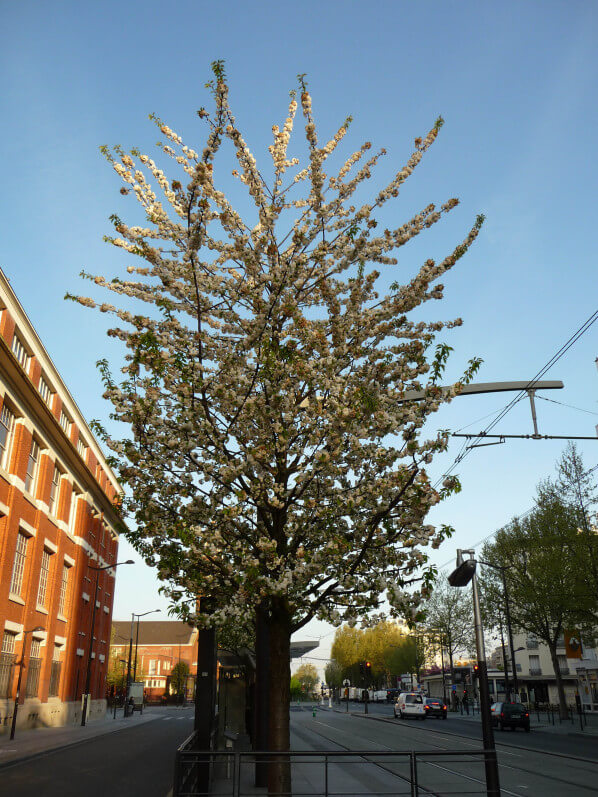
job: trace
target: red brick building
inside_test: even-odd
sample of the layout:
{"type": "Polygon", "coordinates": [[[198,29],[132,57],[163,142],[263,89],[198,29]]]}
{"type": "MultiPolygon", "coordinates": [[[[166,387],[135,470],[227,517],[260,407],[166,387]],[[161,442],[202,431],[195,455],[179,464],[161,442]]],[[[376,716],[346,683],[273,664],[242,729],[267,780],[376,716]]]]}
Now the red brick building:
{"type": "Polygon", "coordinates": [[[116,504],[121,488],[79,410],[3,273],[0,269],[0,727],[5,727],[12,715],[20,661],[23,665],[19,724],[62,724],[79,718],[90,642],[90,629],[96,572],[99,576],[91,670],[91,716],[102,712],[116,569],[92,570],[116,563],[118,545],[116,504]]]}
{"type": "MultiPolygon", "coordinates": [[[[140,621],[138,643],[136,647],[137,633],[137,623],[133,627],[132,670],[131,678],[136,657],[137,662],[136,681],[143,680],[145,692],[149,700],[158,699],[172,691],[170,680],[173,667],[180,661],[186,663],[190,669],[186,696],[190,699],[193,693],[193,683],[197,670],[197,630],[181,621],[140,621]]],[[[131,623],[127,621],[115,621],[112,625],[112,640],[110,648],[111,663],[118,671],[118,663],[123,660],[128,662],[129,648],[131,636],[131,623]]]]}

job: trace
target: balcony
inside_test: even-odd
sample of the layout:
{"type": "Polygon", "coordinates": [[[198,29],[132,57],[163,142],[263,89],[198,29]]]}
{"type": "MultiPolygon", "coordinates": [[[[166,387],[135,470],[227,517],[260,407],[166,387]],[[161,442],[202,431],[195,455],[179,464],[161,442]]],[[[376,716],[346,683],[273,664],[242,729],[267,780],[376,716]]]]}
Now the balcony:
{"type": "Polygon", "coordinates": [[[541,668],[537,667],[534,668],[530,667],[529,672],[530,676],[538,676],[542,674],[542,672],[541,668]]]}

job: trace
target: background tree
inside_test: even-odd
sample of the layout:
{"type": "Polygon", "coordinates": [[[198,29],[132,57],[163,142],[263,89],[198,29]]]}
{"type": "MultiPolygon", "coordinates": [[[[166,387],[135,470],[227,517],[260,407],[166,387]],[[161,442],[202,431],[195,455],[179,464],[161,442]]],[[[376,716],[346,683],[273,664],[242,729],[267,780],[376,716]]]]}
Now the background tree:
{"type": "Polygon", "coordinates": [[[442,637],[445,649],[448,656],[452,679],[454,676],[454,660],[455,656],[471,651],[475,648],[473,622],[473,612],[471,598],[465,591],[451,587],[443,576],[434,586],[431,595],[422,607],[425,617],[424,628],[433,636],[438,634],[442,637]]]}
{"type": "MultiPolygon", "coordinates": [[[[125,344],[124,378],[117,382],[105,360],[100,365],[113,419],[131,428],[121,440],[105,436],[127,494],[123,508],[137,524],[126,536],[169,584],[173,601],[198,595],[219,600],[215,611],[192,618],[199,624],[235,624],[257,607],[270,628],[270,750],[289,749],[290,636],[315,617],[336,623],[369,615],[386,597],[400,617],[411,611],[432,575],[425,546],[438,546],[448,531],[424,523],[428,510],[458,486],[449,476],[437,491],[425,471],[435,453],[446,449],[447,433],[422,439],[422,427],[443,401],[449,401],[475,372],[480,363],[472,359],[460,382],[446,393],[438,388],[450,348],[436,336],[462,322],[411,320],[408,315],[422,303],[443,297],[442,278],[471,247],[483,222],[481,215],[459,244],[441,261],[429,259],[400,283],[395,279],[398,250],[457,206],[458,199],[428,205],[399,227],[378,231],[374,214],[399,193],[437,136],[443,122],[439,118],[387,184],[362,205],[356,200],[384,151],[371,155],[369,142],[333,163],[350,123],[348,118],[324,144],[319,142],[305,79],[299,77],[299,102],[292,91],[286,122],[273,128],[272,179],[268,182],[243,138],[230,108],[223,63],[214,63],[213,112],[198,110],[208,126],[207,141],[198,153],[157,117],[152,117],[162,133],[161,151],[179,171],[170,177],[140,150],[101,149],[124,183],[120,192],[138,199],[148,226],[130,225],[113,214],[115,233],[106,240],[142,264],[126,266],[131,279],[83,275],[119,297],[119,308],[103,301],[98,308],[117,319],[109,334],[125,344]],[[233,175],[247,191],[252,207],[240,198],[236,208],[217,186],[217,173],[230,175],[225,148],[239,163],[233,175]],[[304,114],[305,166],[287,152],[297,110],[304,114]],[[402,403],[405,389],[424,389],[422,401],[402,403]]],[[[290,770],[272,767],[270,791],[290,792],[290,770]]],[[[91,297],[70,297],[91,308],[97,304],[91,297]]],[[[182,616],[193,609],[181,603],[182,616]]]]}
{"type": "Polygon", "coordinates": [[[298,679],[294,676],[291,676],[290,683],[290,694],[291,700],[300,701],[303,696],[302,685],[298,679]]]}
{"type": "MultiPolygon", "coordinates": [[[[548,646],[556,679],[561,718],[567,718],[567,708],[557,655],[557,641],[567,628],[578,628],[582,634],[592,635],[592,624],[588,622],[595,599],[587,590],[586,571],[579,567],[578,559],[580,536],[577,531],[578,514],[570,504],[564,502],[550,485],[540,485],[535,508],[527,517],[516,519],[497,533],[495,539],[483,546],[482,559],[507,567],[506,577],[509,594],[513,627],[528,632],[548,646]]],[[[497,571],[484,568],[482,578],[488,593],[502,594],[502,586],[497,571]]]]}
{"type": "Polygon", "coordinates": [[[175,694],[179,696],[185,695],[189,673],[189,665],[183,661],[178,661],[173,667],[170,676],[170,684],[175,694]]]}
{"type": "Polygon", "coordinates": [[[328,686],[336,690],[342,686],[343,678],[343,670],[340,664],[334,659],[333,659],[326,665],[325,672],[325,681],[328,686]]]}
{"type": "MultiPolygon", "coordinates": [[[[564,501],[574,507],[578,515],[578,529],[581,544],[578,549],[583,554],[583,561],[579,559],[579,565],[588,568],[588,589],[598,598],[598,537],[596,528],[592,521],[596,516],[596,508],[598,501],[598,487],[595,476],[596,468],[586,469],[582,457],[574,441],[570,441],[557,465],[557,476],[555,487],[564,501]]],[[[598,610],[594,614],[598,622],[598,610]]]]}
{"type": "Polygon", "coordinates": [[[306,663],[301,665],[300,665],[293,675],[300,683],[303,691],[305,695],[311,697],[318,689],[320,681],[317,669],[313,664],[306,663]]]}

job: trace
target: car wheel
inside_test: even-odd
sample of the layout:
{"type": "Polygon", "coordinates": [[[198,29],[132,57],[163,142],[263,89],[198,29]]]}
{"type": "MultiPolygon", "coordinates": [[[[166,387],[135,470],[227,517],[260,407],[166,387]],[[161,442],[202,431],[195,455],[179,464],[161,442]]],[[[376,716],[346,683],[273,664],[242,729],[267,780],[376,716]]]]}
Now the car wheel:
{"type": "Polygon", "coordinates": [[[443,720],[446,720],[447,719],[447,715],[445,713],[443,716],[443,720]]]}
{"type": "Polygon", "coordinates": [[[524,726],[524,728],[525,732],[529,733],[531,729],[530,730],[530,726],[524,726]]]}
{"type": "Polygon", "coordinates": [[[399,717],[402,721],[403,717],[403,713],[402,710],[399,710],[399,717]]]}
{"type": "Polygon", "coordinates": [[[503,732],[505,728],[503,722],[499,722],[498,726],[501,732],[503,732]]]}

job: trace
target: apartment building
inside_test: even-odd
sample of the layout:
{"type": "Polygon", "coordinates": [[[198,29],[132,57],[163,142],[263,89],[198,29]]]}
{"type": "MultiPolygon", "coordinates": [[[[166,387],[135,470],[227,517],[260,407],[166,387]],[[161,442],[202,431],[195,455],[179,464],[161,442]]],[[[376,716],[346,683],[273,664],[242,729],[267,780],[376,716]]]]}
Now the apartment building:
{"type": "MultiPolygon", "coordinates": [[[[558,700],[557,686],[553,663],[547,645],[526,633],[514,633],[513,638],[517,676],[520,693],[524,701],[557,704],[558,700]]],[[[583,658],[568,657],[564,636],[557,641],[557,655],[559,671],[563,681],[567,703],[574,706],[578,695],[587,711],[598,711],[598,691],[597,686],[598,658],[597,649],[583,646],[583,658]],[[579,683],[582,675],[586,677],[587,683],[579,683]]],[[[512,669],[509,645],[505,644],[509,674],[512,669]]]]}
{"type": "Polygon", "coordinates": [[[91,650],[90,717],[102,713],[116,569],[118,541],[120,487],[92,433],[12,289],[5,274],[0,271],[0,730],[11,723],[19,672],[22,678],[18,725],[56,725],[79,720],[91,639],[92,603],[97,590],[93,645],[91,650]]]}

